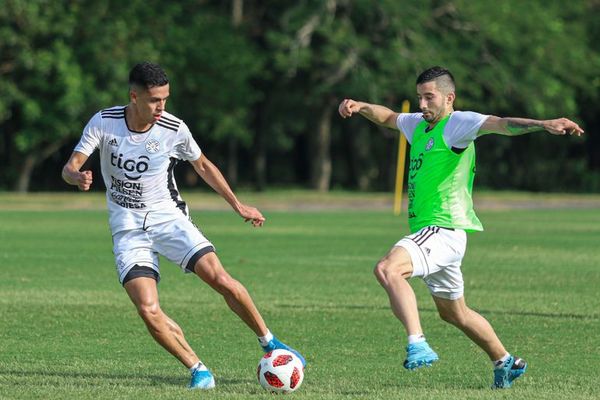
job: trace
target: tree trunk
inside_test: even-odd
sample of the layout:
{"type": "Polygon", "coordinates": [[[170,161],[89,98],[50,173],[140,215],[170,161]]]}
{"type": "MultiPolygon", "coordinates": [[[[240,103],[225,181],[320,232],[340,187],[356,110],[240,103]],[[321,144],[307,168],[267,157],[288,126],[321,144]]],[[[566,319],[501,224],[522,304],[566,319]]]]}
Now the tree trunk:
{"type": "Polygon", "coordinates": [[[318,121],[317,130],[312,134],[311,157],[311,188],[315,189],[321,192],[325,192],[329,190],[331,181],[331,175],[332,169],[330,152],[331,136],[331,119],[335,99],[330,99],[324,106],[318,121]]]}
{"type": "Polygon", "coordinates": [[[255,139],[253,157],[254,155],[254,168],[256,191],[264,191],[267,185],[266,172],[266,147],[262,126],[255,131],[255,139]]]}
{"type": "Polygon", "coordinates": [[[24,157],[24,161],[21,163],[18,174],[18,178],[15,186],[15,190],[20,193],[24,193],[29,191],[31,176],[35,167],[40,164],[57,151],[67,142],[67,138],[63,138],[63,139],[48,145],[41,151],[32,150],[24,157]]]}
{"type": "Polygon", "coordinates": [[[228,181],[231,187],[234,188],[237,186],[238,180],[238,139],[235,137],[230,137],[228,144],[228,150],[227,173],[228,181]]]}
{"type": "Polygon", "coordinates": [[[232,23],[234,27],[238,27],[241,23],[243,16],[243,0],[233,0],[232,3],[232,23]]]}
{"type": "Polygon", "coordinates": [[[254,133],[253,138],[253,158],[252,160],[254,171],[255,190],[260,191],[265,191],[267,184],[267,146],[265,132],[267,128],[268,116],[269,113],[264,111],[270,109],[272,102],[269,97],[271,94],[270,89],[264,88],[265,97],[254,104],[253,121],[253,129],[254,133]]]}
{"type": "Polygon", "coordinates": [[[15,189],[17,192],[22,193],[28,192],[32,173],[35,166],[35,155],[28,154],[24,159],[19,169],[19,173],[18,178],[15,189]]]}
{"type": "MultiPolygon", "coordinates": [[[[229,138],[228,145],[227,175],[229,183],[232,187],[236,187],[238,182],[238,138],[234,136],[229,138]]],[[[238,29],[242,21],[243,13],[243,0],[232,0],[231,18],[231,22],[234,29],[238,29]]]]}
{"type": "Polygon", "coordinates": [[[367,191],[371,189],[372,181],[376,174],[376,168],[374,168],[372,161],[369,157],[371,153],[370,134],[363,129],[356,129],[350,134],[346,134],[344,140],[347,141],[347,152],[346,157],[348,161],[349,169],[349,180],[357,187],[359,191],[367,191]]]}

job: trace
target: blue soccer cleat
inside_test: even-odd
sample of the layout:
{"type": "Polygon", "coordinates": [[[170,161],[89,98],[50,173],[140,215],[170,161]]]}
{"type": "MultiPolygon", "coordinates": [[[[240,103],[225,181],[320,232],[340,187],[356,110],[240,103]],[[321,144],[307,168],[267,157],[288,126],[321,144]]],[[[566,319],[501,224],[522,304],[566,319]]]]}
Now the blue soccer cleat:
{"type": "Polygon", "coordinates": [[[266,346],[261,346],[265,353],[278,349],[281,349],[286,350],[291,352],[299,358],[302,363],[303,367],[307,366],[306,365],[306,362],[304,358],[299,352],[292,348],[281,342],[274,336],[268,343],[266,346]]]}
{"type": "Polygon", "coordinates": [[[407,352],[407,357],[403,364],[406,369],[413,370],[425,366],[431,366],[433,362],[438,361],[439,359],[438,355],[432,350],[426,341],[410,344],[406,347],[407,352]]]}
{"type": "Polygon", "coordinates": [[[196,369],[192,374],[190,383],[188,387],[190,389],[195,389],[206,390],[211,389],[215,387],[215,381],[213,376],[208,369],[203,369],[205,370],[196,369]]]}
{"type": "Polygon", "coordinates": [[[499,389],[510,388],[512,385],[514,380],[524,374],[527,368],[527,364],[525,360],[511,355],[502,367],[496,368],[494,370],[494,382],[491,389],[499,389]]]}

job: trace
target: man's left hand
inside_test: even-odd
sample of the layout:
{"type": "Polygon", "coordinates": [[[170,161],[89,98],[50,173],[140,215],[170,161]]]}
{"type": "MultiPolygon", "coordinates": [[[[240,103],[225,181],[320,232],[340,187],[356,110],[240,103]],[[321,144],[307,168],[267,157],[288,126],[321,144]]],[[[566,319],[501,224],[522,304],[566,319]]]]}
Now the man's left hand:
{"type": "Polygon", "coordinates": [[[252,225],[255,227],[262,227],[266,219],[260,212],[259,210],[254,207],[243,205],[241,205],[238,212],[240,216],[244,218],[245,222],[251,221],[252,225]]]}
{"type": "Polygon", "coordinates": [[[552,134],[557,135],[572,135],[581,136],[585,131],[574,122],[566,118],[560,118],[558,119],[544,121],[543,127],[547,131],[552,134]]]}

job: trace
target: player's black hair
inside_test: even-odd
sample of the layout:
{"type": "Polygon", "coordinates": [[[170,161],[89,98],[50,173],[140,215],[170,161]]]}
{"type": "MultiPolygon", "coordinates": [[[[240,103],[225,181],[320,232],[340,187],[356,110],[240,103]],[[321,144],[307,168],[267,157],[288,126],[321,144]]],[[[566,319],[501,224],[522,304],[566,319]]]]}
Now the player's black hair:
{"type": "Polygon", "coordinates": [[[148,89],[159,86],[163,86],[169,83],[168,77],[163,69],[158,64],[146,61],[144,61],[135,65],[130,72],[129,77],[129,84],[139,86],[148,89]]]}
{"type": "Polygon", "coordinates": [[[455,92],[456,88],[454,84],[454,77],[451,72],[445,68],[436,66],[425,70],[417,78],[417,85],[428,82],[435,81],[436,85],[442,92],[447,93],[455,92]]]}
{"type": "Polygon", "coordinates": [[[416,83],[417,85],[436,80],[439,78],[446,84],[449,84],[452,90],[454,90],[455,84],[454,77],[448,69],[438,66],[434,66],[422,72],[417,78],[416,83]]]}

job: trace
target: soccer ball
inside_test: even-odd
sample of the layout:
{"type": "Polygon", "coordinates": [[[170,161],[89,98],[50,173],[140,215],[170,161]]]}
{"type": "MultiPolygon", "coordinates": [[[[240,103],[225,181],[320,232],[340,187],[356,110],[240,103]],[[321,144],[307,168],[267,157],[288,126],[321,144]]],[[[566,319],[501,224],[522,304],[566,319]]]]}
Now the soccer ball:
{"type": "Polygon", "coordinates": [[[262,387],[269,391],[279,393],[291,393],[299,388],[303,380],[303,365],[299,358],[289,351],[280,349],[277,349],[265,354],[261,359],[258,365],[257,372],[257,377],[262,387]]]}

